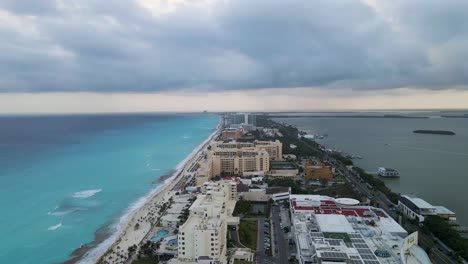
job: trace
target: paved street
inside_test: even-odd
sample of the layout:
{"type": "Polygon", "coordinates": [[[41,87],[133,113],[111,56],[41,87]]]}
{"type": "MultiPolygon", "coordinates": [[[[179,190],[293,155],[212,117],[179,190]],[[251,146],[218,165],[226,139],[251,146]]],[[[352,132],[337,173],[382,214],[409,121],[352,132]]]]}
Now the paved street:
{"type": "Polygon", "coordinates": [[[272,206],[272,222],[274,230],[274,234],[275,252],[273,253],[275,257],[274,259],[274,263],[288,263],[289,250],[288,249],[288,243],[284,235],[284,233],[280,225],[280,210],[279,206],[272,206]]]}
{"type": "Polygon", "coordinates": [[[234,244],[237,247],[242,248],[244,247],[240,242],[238,235],[238,231],[237,229],[233,229],[229,228],[229,230],[228,230],[230,238],[233,240],[234,244]]]}
{"type": "Polygon", "coordinates": [[[266,237],[264,233],[267,229],[264,226],[264,219],[259,220],[261,219],[257,220],[257,222],[258,227],[257,230],[257,249],[256,251],[257,263],[261,263],[261,264],[265,263],[266,257],[264,247],[264,241],[265,237],[266,237]]]}

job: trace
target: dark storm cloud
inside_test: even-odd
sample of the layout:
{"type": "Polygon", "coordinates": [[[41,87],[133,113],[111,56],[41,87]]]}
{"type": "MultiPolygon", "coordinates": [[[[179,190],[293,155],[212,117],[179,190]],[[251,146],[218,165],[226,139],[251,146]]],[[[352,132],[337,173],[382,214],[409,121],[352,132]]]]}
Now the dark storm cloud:
{"type": "Polygon", "coordinates": [[[245,89],[287,87],[308,87],[368,89],[386,89],[410,86],[437,89],[466,85],[468,81],[467,21],[468,5],[463,1],[390,1],[375,9],[359,1],[253,1],[241,0],[220,2],[207,8],[200,5],[182,5],[173,12],[155,16],[147,9],[130,0],[101,1],[95,0],[71,1],[34,0],[30,2],[4,0],[0,5],[0,38],[0,91],[7,92],[27,91],[32,92],[57,91],[140,92],[181,89],[245,89]]]}

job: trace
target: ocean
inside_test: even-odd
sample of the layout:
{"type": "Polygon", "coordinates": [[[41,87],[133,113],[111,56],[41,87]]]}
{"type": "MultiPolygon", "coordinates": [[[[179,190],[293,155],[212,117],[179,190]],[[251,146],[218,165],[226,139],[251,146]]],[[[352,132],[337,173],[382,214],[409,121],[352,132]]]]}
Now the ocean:
{"type": "Polygon", "coordinates": [[[219,121],[219,116],[206,114],[116,114],[109,115],[29,116],[0,116],[0,235],[0,263],[32,264],[49,263],[61,263],[70,259],[70,254],[81,246],[94,241],[94,246],[119,229],[123,216],[138,205],[149,192],[160,184],[158,179],[168,174],[214,131],[219,121]]]}
{"type": "Polygon", "coordinates": [[[373,115],[377,113],[321,113],[322,117],[273,118],[278,122],[291,124],[310,134],[325,134],[329,136],[316,140],[321,144],[334,149],[338,149],[346,153],[357,156],[362,156],[363,159],[353,159],[356,164],[369,172],[376,173],[379,166],[397,169],[402,176],[398,179],[385,179],[386,184],[395,192],[416,194],[434,205],[443,205],[456,213],[460,224],[468,227],[468,193],[466,189],[468,185],[468,118],[442,118],[440,112],[400,112],[399,114],[410,116],[430,116],[426,119],[390,118],[352,118],[326,117],[326,115],[373,115]],[[434,135],[426,134],[415,134],[411,131],[418,129],[447,130],[456,132],[455,136],[434,135]]]}

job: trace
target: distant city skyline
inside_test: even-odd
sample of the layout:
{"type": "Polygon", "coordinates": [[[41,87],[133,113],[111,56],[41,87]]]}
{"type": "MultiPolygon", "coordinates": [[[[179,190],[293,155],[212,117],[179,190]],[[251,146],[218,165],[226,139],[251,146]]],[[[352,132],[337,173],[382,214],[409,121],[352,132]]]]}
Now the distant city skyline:
{"type": "Polygon", "coordinates": [[[238,112],[263,111],[267,112],[290,111],[325,111],[358,110],[443,109],[468,109],[468,91],[427,91],[422,94],[420,90],[412,91],[399,91],[393,90],[388,96],[385,92],[375,93],[365,93],[346,91],[334,91],[330,93],[321,90],[301,89],[290,89],[289,93],[274,95],[279,89],[270,90],[266,89],[249,92],[240,91],[216,92],[203,94],[193,93],[106,93],[25,93],[21,94],[11,93],[0,94],[0,114],[19,113],[108,113],[131,112],[199,112],[203,111],[218,112],[229,111],[238,112]],[[335,94],[342,92],[343,96],[335,94]]]}
{"type": "Polygon", "coordinates": [[[403,0],[387,1],[365,0],[321,1],[173,0],[115,0],[110,4],[101,0],[72,1],[40,0],[31,2],[4,0],[0,2],[0,56],[0,113],[47,113],[189,111],[272,111],[358,109],[468,108],[468,50],[468,2],[460,0],[409,1],[403,0]]]}

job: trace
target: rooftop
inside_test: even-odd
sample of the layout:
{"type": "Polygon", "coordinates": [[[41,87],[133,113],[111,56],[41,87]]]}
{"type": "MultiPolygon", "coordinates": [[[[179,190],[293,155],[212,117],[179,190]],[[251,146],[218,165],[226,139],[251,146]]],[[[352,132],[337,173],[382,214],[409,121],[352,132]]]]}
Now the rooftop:
{"type": "Polygon", "coordinates": [[[455,212],[454,212],[443,206],[434,206],[435,210],[435,213],[439,215],[455,215],[455,212]]]}
{"type": "Polygon", "coordinates": [[[434,209],[434,206],[433,206],[424,200],[416,196],[408,194],[400,196],[404,197],[414,204],[416,206],[421,209],[434,209]]]}
{"type": "Polygon", "coordinates": [[[395,264],[400,263],[399,251],[407,232],[383,210],[375,207],[343,204],[339,203],[332,197],[316,195],[290,195],[291,210],[293,229],[299,249],[298,253],[303,260],[317,263],[319,258],[321,263],[326,263],[330,261],[334,263],[389,264],[395,264]],[[317,260],[312,253],[316,253],[317,260]]]}

